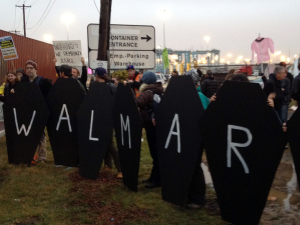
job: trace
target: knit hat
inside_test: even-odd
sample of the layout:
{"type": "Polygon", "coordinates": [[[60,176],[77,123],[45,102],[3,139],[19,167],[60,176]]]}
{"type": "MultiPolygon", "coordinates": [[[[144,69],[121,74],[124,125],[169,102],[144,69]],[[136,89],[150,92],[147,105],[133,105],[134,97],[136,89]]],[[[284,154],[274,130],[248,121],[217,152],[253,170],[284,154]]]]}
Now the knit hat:
{"type": "Polygon", "coordinates": [[[142,81],[147,84],[150,85],[148,84],[152,84],[156,83],[157,79],[156,75],[154,75],[156,74],[150,71],[148,71],[144,73],[142,77],[142,81]]]}
{"type": "Polygon", "coordinates": [[[107,74],[107,73],[106,69],[102,68],[103,67],[99,67],[95,70],[95,74],[99,76],[102,76],[107,74]]]}
{"type": "Polygon", "coordinates": [[[27,61],[25,66],[29,65],[27,64],[32,65],[37,71],[37,63],[33,60],[29,60],[27,61]]]}
{"type": "Polygon", "coordinates": [[[25,71],[21,68],[18,68],[16,71],[16,73],[20,72],[21,73],[24,75],[26,75],[25,71]]]}

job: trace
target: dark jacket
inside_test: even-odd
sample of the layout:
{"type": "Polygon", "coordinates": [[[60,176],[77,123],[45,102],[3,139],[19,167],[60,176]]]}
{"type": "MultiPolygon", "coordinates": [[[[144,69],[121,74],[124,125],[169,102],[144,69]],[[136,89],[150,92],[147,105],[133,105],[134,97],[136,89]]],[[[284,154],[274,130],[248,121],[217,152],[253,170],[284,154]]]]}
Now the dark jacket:
{"type": "MultiPolygon", "coordinates": [[[[45,99],[48,94],[52,86],[52,83],[49,81],[50,80],[41,76],[38,76],[31,82],[34,83],[38,85],[41,92],[45,99]]],[[[26,77],[21,79],[22,82],[26,82],[30,83],[29,77],[26,77]]]]}
{"type": "Polygon", "coordinates": [[[11,92],[11,90],[15,88],[18,82],[17,80],[14,85],[13,85],[9,83],[5,85],[4,92],[4,96],[1,95],[0,97],[0,101],[3,102],[5,102],[7,98],[8,97],[10,92],[11,92]]]}
{"type": "Polygon", "coordinates": [[[218,90],[218,85],[214,77],[210,76],[209,76],[202,82],[201,86],[201,90],[204,95],[208,98],[211,98],[218,90]]]}
{"type": "Polygon", "coordinates": [[[290,81],[287,77],[281,81],[281,86],[283,90],[284,88],[283,95],[284,95],[283,102],[284,105],[289,105],[290,101],[291,102],[290,92],[291,84],[290,86],[290,81]]]}
{"type": "Polygon", "coordinates": [[[151,119],[151,118],[148,117],[148,109],[151,109],[153,106],[153,98],[154,94],[162,95],[164,91],[164,90],[161,84],[160,83],[158,84],[154,84],[148,85],[136,99],[137,106],[139,107],[141,116],[143,120],[144,126],[145,127],[149,127],[153,126],[151,119]]]}
{"type": "Polygon", "coordinates": [[[290,91],[292,88],[292,86],[294,78],[292,74],[288,72],[287,73],[287,74],[286,78],[289,79],[290,83],[290,91]]]}
{"type": "Polygon", "coordinates": [[[293,81],[291,93],[291,97],[298,102],[300,102],[300,74],[296,76],[293,81]]]}
{"type": "MultiPolygon", "coordinates": [[[[86,84],[87,80],[87,68],[88,67],[84,66],[82,68],[82,73],[80,78],[76,78],[79,80],[77,81],[80,81],[83,86],[86,92],[87,90],[86,84]]],[[[57,73],[59,77],[60,75],[60,68],[59,66],[55,66],[56,73],[57,73]]]]}
{"type": "Polygon", "coordinates": [[[270,74],[269,79],[265,84],[263,90],[268,97],[270,93],[276,93],[276,96],[274,100],[274,106],[275,110],[279,111],[280,110],[283,103],[284,97],[284,95],[282,89],[282,82],[279,80],[277,80],[275,74],[270,74]]]}
{"type": "Polygon", "coordinates": [[[113,84],[109,82],[107,84],[110,90],[113,97],[114,100],[116,95],[117,90],[116,86],[113,84]]]}

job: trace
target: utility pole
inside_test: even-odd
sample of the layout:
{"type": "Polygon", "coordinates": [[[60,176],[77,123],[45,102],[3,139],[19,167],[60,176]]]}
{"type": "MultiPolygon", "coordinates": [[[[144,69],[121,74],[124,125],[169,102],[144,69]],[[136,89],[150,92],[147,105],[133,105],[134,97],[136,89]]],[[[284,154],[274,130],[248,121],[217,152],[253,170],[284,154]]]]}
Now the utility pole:
{"type": "Polygon", "coordinates": [[[109,44],[110,28],[110,24],[111,8],[112,0],[101,0],[101,6],[100,19],[99,32],[99,36],[98,55],[97,60],[109,61],[108,53],[109,51],[109,44]]]}
{"type": "Polygon", "coordinates": [[[26,37],[26,30],[25,15],[25,8],[29,8],[32,6],[25,6],[24,4],[21,6],[16,5],[16,7],[23,8],[23,19],[24,33],[24,37],[26,37]]]}

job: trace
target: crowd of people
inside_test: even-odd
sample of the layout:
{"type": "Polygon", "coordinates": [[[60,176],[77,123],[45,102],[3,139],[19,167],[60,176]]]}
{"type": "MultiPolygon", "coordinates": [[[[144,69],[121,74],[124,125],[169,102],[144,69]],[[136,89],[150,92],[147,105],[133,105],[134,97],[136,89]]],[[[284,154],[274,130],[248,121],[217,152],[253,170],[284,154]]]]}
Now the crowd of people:
{"type": "MultiPolygon", "coordinates": [[[[136,71],[133,65],[129,65],[126,69],[128,73],[128,80],[124,81],[124,85],[130,85],[140,112],[147,138],[149,149],[153,162],[153,166],[149,178],[143,181],[149,189],[155,188],[161,186],[156,137],[156,131],[155,112],[156,108],[164,94],[165,89],[161,83],[157,82],[157,77],[155,73],[150,71],[136,71]]],[[[263,90],[267,98],[266,104],[273,108],[283,126],[283,131],[287,130],[286,124],[288,117],[288,108],[292,99],[300,101],[300,75],[293,77],[286,69],[286,64],[283,62],[275,68],[274,73],[270,74],[268,80],[264,79],[265,81],[263,90]]],[[[38,75],[38,63],[34,60],[28,60],[25,65],[25,70],[19,68],[15,71],[8,71],[4,81],[4,90],[0,97],[0,101],[5,102],[10,93],[15,93],[15,88],[19,82],[36,83],[45,99],[52,86],[52,81],[44,77],[38,75]]],[[[205,76],[200,69],[193,69],[186,72],[185,75],[191,76],[204,109],[206,109],[211,102],[217,101],[217,93],[220,86],[216,80],[211,70],[206,71],[205,76]]],[[[190,208],[201,208],[205,203],[205,184],[203,171],[200,165],[202,156],[203,147],[201,147],[199,156],[188,196],[190,208]]],[[[57,74],[60,78],[75,79],[84,91],[88,93],[87,82],[87,68],[85,64],[84,58],[82,58],[82,75],[79,70],[68,65],[63,65],[59,67],[55,66],[57,74]]],[[[114,143],[112,132],[110,143],[104,161],[104,167],[111,170],[113,166],[112,159],[118,172],[117,178],[122,178],[122,173],[117,150],[114,143]]],[[[90,87],[96,82],[106,83],[111,91],[112,96],[116,96],[118,81],[116,77],[110,79],[107,71],[100,67],[95,70],[95,80],[90,83],[90,87]]],[[[31,164],[43,163],[47,160],[46,136],[44,132],[40,140],[38,151],[31,164]]],[[[234,70],[230,70],[224,80],[239,82],[249,82],[248,76],[238,73],[234,70]]],[[[174,70],[172,76],[179,76],[178,72],[174,70]]],[[[53,62],[56,63],[56,58],[53,62]]]]}

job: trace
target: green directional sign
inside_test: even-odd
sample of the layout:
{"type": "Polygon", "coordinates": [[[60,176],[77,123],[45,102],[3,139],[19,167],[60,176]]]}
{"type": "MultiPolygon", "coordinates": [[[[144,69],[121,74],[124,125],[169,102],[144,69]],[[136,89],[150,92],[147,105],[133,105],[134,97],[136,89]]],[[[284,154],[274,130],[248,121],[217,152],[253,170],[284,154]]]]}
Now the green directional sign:
{"type": "Polygon", "coordinates": [[[167,48],[164,48],[162,53],[164,65],[164,68],[168,68],[169,66],[169,61],[167,48]]]}

